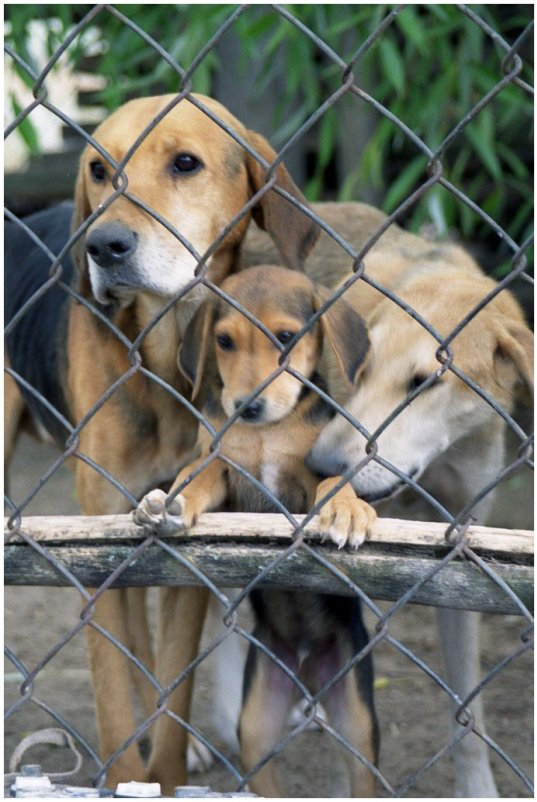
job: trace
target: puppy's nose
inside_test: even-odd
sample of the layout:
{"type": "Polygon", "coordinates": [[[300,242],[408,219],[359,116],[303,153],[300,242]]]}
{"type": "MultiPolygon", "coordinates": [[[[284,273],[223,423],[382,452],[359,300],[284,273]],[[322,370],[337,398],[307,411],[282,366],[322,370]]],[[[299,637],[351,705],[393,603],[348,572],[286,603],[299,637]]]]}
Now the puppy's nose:
{"type": "Polygon", "coordinates": [[[120,223],[106,223],[92,230],[86,240],[86,249],[88,254],[96,264],[103,268],[108,268],[123,264],[130,258],[136,249],[137,243],[137,234],[120,223]]]}
{"type": "MultiPolygon", "coordinates": [[[[264,400],[255,400],[248,404],[242,412],[240,417],[245,420],[252,422],[258,421],[262,418],[264,410],[264,400]]],[[[235,409],[238,409],[245,399],[240,399],[235,402],[235,409]]]]}

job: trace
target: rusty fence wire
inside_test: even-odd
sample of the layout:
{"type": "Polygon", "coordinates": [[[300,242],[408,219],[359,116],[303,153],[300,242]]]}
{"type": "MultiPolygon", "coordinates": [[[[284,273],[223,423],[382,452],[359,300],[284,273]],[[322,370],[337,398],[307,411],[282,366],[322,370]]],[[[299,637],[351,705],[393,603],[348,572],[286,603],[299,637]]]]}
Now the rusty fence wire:
{"type": "MultiPolygon", "coordinates": [[[[249,6],[233,6],[225,23],[208,35],[206,45],[186,69],[123,12],[121,6],[97,5],[75,26],[42,71],[36,75],[21,54],[6,46],[7,57],[32,78],[34,100],[7,126],[6,137],[21,127],[37,106],[48,110],[79,136],[82,143],[90,143],[114,169],[114,192],[72,235],[58,254],[41,245],[51,266],[42,285],[6,325],[6,338],[15,340],[19,324],[45,294],[57,288],[92,312],[128,352],[130,370],[116,379],[81,421],[67,420],[22,374],[7,366],[6,373],[68,433],[62,451],[24,498],[8,495],[7,546],[21,542],[48,567],[46,583],[71,587],[80,592],[84,605],[78,621],[46,649],[35,665],[27,665],[11,643],[14,633],[6,630],[6,652],[10,670],[21,675],[18,697],[8,708],[6,728],[15,727],[21,710],[38,709],[67,733],[92,766],[88,772],[99,787],[104,783],[107,768],[129,744],[123,744],[108,761],[99,756],[92,734],[80,729],[73,709],[39,698],[34,687],[40,675],[89,626],[102,632],[146,677],[158,695],[155,714],[142,718],[130,741],[140,743],[158,716],[175,716],[166,707],[171,690],[205,662],[225,640],[233,636],[266,652],[267,647],[253,636],[244,618],[248,594],[257,587],[268,587],[287,565],[297,588],[308,588],[308,578],[298,574],[303,566],[315,576],[316,587],[361,600],[371,631],[370,643],[343,668],[343,675],[384,646],[419,669],[455,707],[461,730],[445,734],[441,744],[419,755],[415,763],[394,776],[385,770],[383,748],[378,768],[370,764],[382,796],[411,795],[432,769],[447,758],[454,745],[469,732],[477,733],[508,777],[509,796],[532,794],[527,758],[519,757],[532,734],[520,729],[511,750],[480,730],[467,708],[474,698],[494,685],[501,688],[510,667],[532,646],[532,616],[527,604],[497,570],[495,559],[487,559],[469,544],[468,531],[478,516],[477,507],[510,477],[532,464],[532,437],[520,421],[458,367],[454,339],[490,303],[518,281],[529,288],[528,256],[533,240],[519,242],[445,174],[443,160],[449,148],[455,147],[463,132],[507,86],[532,95],[532,89],[521,75],[524,64],[520,51],[531,33],[531,25],[514,41],[506,41],[469,5],[458,10],[488,35],[498,57],[498,80],[464,115],[441,144],[433,148],[360,85],[360,65],[365,53],[376,45],[397,15],[404,14],[404,6],[394,6],[349,59],[344,59],[323,40],[323,32],[310,30],[288,6],[271,6],[269,10],[313,42],[321,56],[340,70],[340,84],[289,138],[270,165],[234,129],[192,94],[192,78],[199,65],[241,16],[252,12],[249,6]],[[68,461],[80,460],[112,484],[133,509],[138,502],[129,488],[80,448],[80,433],[116,392],[136,374],[166,390],[181,408],[186,408],[212,436],[211,453],[198,472],[220,459],[263,492],[272,507],[289,523],[293,542],[270,553],[260,568],[251,572],[238,594],[229,595],[209,579],[210,562],[190,559],[183,545],[142,529],[137,542],[121,551],[122,558],[96,590],[87,590],[68,558],[62,560],[26,521],[29,503],[47,494],[48,487],[68,461]],[[318,224],[353,270],[289,344],[280,344],[258,319],[253,321],[281,351],[278,368],[245,399],[220,432],[215,430],[193,403],[144,365],[141,345],[165,314],[201,285],[252,320],[252,314],[209,279],[209,261],[227,236],[265,195],[273,190],[318,224]],[[446,549],[396,600],[377,602],[346,569],[345,556],[308,539],[308,529],[326,498],[303,516],[296,516],[260,479],[222,453],[221,441],[249,404],[282,373],[291,374],[328,403],[363,435],[365,447],[361,461],[342,470],[342,486],[371,464],[387,470],[428,507],[430,519],[443,521],[446,549]],[[426,178],[357,250],[338,229],[276,184],[276,169],[292,149],[343,96],[357,102],[357,126],[361,107],[367,106],[392,123],[427,161],[426,178]],[[414,318],[437,342],[438,371],[412,390],[375,431],[369,431],[347,410],[290,365],[292,351],[326,312],[356,284],[372,286],[414,318]],[[397,291],[381,286],[367,273],[367,255],[389,230],[435,187],[443,187],[483,221],[510,252],[511,269],[447,337],[437,332],[427,320],[398,296],[397,291]],[[132,155],[170,110],[180,103],[193,104],[215,122],[266,169],[266,182],[202,254],[172,224],[130,191],[125,173],[132,155]],[[134,143],[119,164],[85,129],[48,98],[47,79],[64,52],[103,15],[112,15],[136,33],[177,75],[177,94],[134,143]],[[412,475],[408,475],[384,458],[377,441],[408,405],[446,373],[465,381],[470,391],[479,395],[501,420],[515,446],[507,464],[458,509],[450,511],[412,475]],[[169,232],[198,262],[195,279],[162,306],[156,318],[131,341],[100,308],[64,279],[64,261],[71,248],[82,239],[89,226],[119,198],[126,198],[169,232]],[[121,585],[130,568],[156,551],[193,584],[205,585],[224,609],[224,629],[202,648],[195,662],[168,687],[163,687],[139,657],[93,620],[95,603],[109,587],[121,585]],[[502,608],[514,615],[520,642],[494,664],[483,668],[479,684],[467,698],[460,698],[433,663],[392,632],[397,615],[424,598],[419,593],[459,561],[470,564],[506,598],[502,608]]],[[[318,694],[312,694],[288,668],[283,667],[308,703],[304,716],[266,756],[264,762],[290,748],[294,740],[314,723],[337,747],[366,761],[318,712],[318,704],[342,676],[337,673],[318,694]]],[[[191,722],[177,721],[200,740],[224,772],[228,790],[243,791],[249,779],[236,759],[191,722]]],[[[22,219],[7,208],[6,220],[26,232],[30,242],[41,242],[22,219]]],[[[13,578],[7,562],[6,583],[39,584],[39,577],[13,578]]],[[[501,639],[504,616],[496,616],[494,627],[501,639]]],[[[426,730],[437,723],[422,721],[426,730]]]]}

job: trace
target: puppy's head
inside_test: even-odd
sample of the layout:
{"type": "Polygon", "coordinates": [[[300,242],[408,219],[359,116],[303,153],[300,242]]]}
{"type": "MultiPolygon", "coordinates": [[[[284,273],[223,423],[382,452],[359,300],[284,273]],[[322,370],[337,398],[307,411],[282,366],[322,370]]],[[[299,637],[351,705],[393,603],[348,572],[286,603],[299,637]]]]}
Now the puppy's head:
{"type": "Polygon", "coordinates": [[[365,323],[344,301],[338,301],[323,314],[318,322],[297,338],[308,321],[321,307],[328,296],[328,291],[313,284],[305,275],[280,267],[264,265],[250,268],[225,280],[221,288],[227,295],[248,312],[252,320],[223,298],[207,301],[197,312],[187,330],[179,359],[180,366],[194,386],[193,395],[197,396],[210,385],[217,385],[222,407],[229,417],[242,407],[241,421],[254,424],[276,423],[292,412],[304,391],[304,383],[289,370],[310,379],[317,369],[324,338],[334,354],[341,370],[348,382],[353,383],[365,359],[369,344],[365,323]],[[288,370],[281,370],[282,350],[296,339],[290,350],[288,370]]]}
{"type": "MultiPolygon", "coordinates": [[[[88,144],[82,155],[77,182],[73,225],[75,230],[91,215],[98,213],[72,251],[85,277],[87,268],[92,292],[98,301],[127,303],[140,289],[166,298],[172,297],[192,281],[200,258],[254,195],[265,186],[267,171],[254,156],[225,130],[233,131],[262,159],[270,165],[276,158],[275,152],[261,136],[248,130],[222,105],[204,96],[194,95],[174,105],[175,95],[131,100],[116,111],[99,126],[93,136],[98,148],[88,144]]],[[[299,210],[271,187],[252,209],[255,221],[268,231],[279,248],[286,264],[295,269],[300,267],[316,240],[318,228],[299,210]]],[[[233,267],[237,248],[245,234],[250,217],[250,212],[242,217],[207,261],[212,279],[219,282],[233,267]]],[[[275,171],[277,186],[301,202],[306,202],[281,164],[275,171]]],[[[89,288],[87,279],[81,287],[89,288]]]]}

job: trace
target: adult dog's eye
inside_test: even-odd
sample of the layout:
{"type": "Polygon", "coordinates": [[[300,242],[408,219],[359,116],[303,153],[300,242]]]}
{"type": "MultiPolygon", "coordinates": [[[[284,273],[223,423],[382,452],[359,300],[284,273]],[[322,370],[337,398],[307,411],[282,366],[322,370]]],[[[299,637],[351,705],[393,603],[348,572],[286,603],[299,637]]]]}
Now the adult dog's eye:
{"type": "Polygon", "coordinates": [[[289,343],[293,338],[295,336],[295,332],[287,330],[283,330],[276,333],[276,337],[281,343],[285,345],[289,343]]]}
{"type": "Polygon", "coordinates": [[[92,178],[98,182],[104,182],[107,177],[106,169],[102,162],[96,160],[89,163],[91,164],[89,165],[92,178]]]}
{"type": "Polygon", "coordinates": [[[223,350],[232,350],[234,347],[234,343],[231,337],[228,334],[222,333],[216,336],[216,340],[219,346],[223,350]]]}
{"type": "Polygon", "coordinates": [[[410,380],[407,387],[407,393],[411,393],[415,391],[422,385],[426,382],[429,376],[422,374],[415,374],[410,380]]]}
{"type": "Polygon", "coordinates": [[[194,155],[187,153],[180,153],[174,157],[171,168],[173,174],[191,174],[198,171],[203,165],[201,161],[194,155]]]}

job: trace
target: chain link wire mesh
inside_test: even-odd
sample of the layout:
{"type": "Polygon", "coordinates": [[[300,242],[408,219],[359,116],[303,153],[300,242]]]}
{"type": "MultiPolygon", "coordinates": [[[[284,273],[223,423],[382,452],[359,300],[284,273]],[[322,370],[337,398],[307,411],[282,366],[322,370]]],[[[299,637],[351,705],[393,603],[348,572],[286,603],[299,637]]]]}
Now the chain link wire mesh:
{"type": "MultiPolygon", "coordinates": [[[[6,46],[7,57],[32,78],[34,99],[6,128],[7,138],[39,107],[49,110],[85,142],[91,144],[114,169],[114,193],[72,235],[58,254],[41,245],[50,263],[47,280],[6,325],[6,336],[17,337],[17,326],[51,288],[58,288],[94,314],[128,352],[130,370],[116,379],[80,421],[70,421],[18,372],[8,367],[5,372],[67,431],[64,449],[24,497],[8,497],[7,542],[22,542],[52,569],[47,583],[76,588],[84,601],[79,620],[51,643],[33,666],[26,663],[10,645],[11,632],[7,631],[7,659],[22,678],[17,698],[6,711],[8,729],[23,709],[40,711],[70,734],[92,765],[93,781],[102,786],[108,766],[131,744],[141,742],[159,716],[169,716],[203,743],[235,791],[243,790],[250,779],[235,758],[191,722],[181,720],[167,708],[171,692],[209,659],[228,638],[237,637],[268,654],[267,646],[254,637],[244,619],[247,595],[258,586],[270,586],[279,569],[301,556],[314,577],[330,577],[329,587],[362,601],[371,630],[370,642],[315,694],[274,654],[270,654],[308,702],[304,716],[263,759],[285,752],[314,723],[339,750],[365,762],[376,778],[381,796],[409,795],[439,762],[446,761],[454,745],[470,733],[477,734],[509,775],[510,795],[528,795],[533,790],[522,748],[531,733],[521,730],[512,753],[480,729],[468,708],[473,699],[494,683],[501,685],[508,671],[532,646],[532,616],[525,603],[499,574],[494,562],[469,545],[468,530],[477,516],[476,509],[495,489],[523,467],[531,466],[532,438],[518,420],[458,367],[453,340],[492,300],[519,281],[530,284],[527,261],[532,239],[519,242],[446,175],[443,160],[471,122],[508,86],[528,95],[533,91],[524,78],[521,51],[531,32],[531,25],[513,42],[504,40],[472,7],[460,6],[458,10],[488,35],[498,59],[498,81],[475,102],[439,145],[433,148],[359,84],[361,58],[380,40],[397,15],[404,14],[404,6],[393,7],[348,60],[341,57],[323,40],[323,32],[310,30],[290,7],[271,5],[269,13],[279,17],[314,43],[320,56],[339,69],[340,84],[324,98],[316,111],[290,135],[272,164],[265,162],[249,143],[192,94],[192,77],[200,64],[241,16],[252,12],[249,6],[233,7],[224,23],[207,35],[207,43],[186,69],[118,7],[98,4],[81,19],[39,74],[12,47],[6,46]],[[211,452],[197,472],[220,460],[258,487],[292,528],[292,542],[265,561],[234,597],[222,590],[210,579],[210,560],[192,561],[182,547],[150,531],[123,552],[124,556],[95,591],[87,589],[68,560],[63,561],[25,522],[29,504],[47,493],[47,488],[69,460],[81,461],[114,486],[132,509],[139,501],[118,477],[81,450],[80,437],[88,423],[124,385],[136,374],[164,389],[181,408],[186,408],[212,436],[211,452]],[[246,406],[283,373],[294,376],[355,426],[365,440],[363,460],[342,473],[341,486],[372,462],[388,470],[428,505],[429,515],[444,522],[447,551],[394,602],[379,603],[350,577],[343,561],[334,559],[332,550],[307,540],[308,529],[327,497],[302,516],[293,515],[265,484],[222,452],[222,437],[236,424],[246,406]],[[277,166],[342,97],[354,99],[357,111],[366,106],[393,124],[427,162],[426,177],[358,250],[339,231],[275,183],[277,166]],[[337,300],[361,282],[375,288],[417,320],[438,342],[438,371],[408,395],[376,430],[369,432],[350,413],[290,365],[293,350],[337,300]],[[353,267],[353,272],[288,345],[283,345],[247,309],[220,289],[208,276],[208,262],[227,236],[265,195],[273,190],[320,226],[353,267]],[[434,188],[441,186],[479,217],[511,252],[511,269],[446,338],[393,291],[378,284],[366,271],[367,255],[385,233],[434,188]],[[141,144],[178,103],[192,103],[213,120],[266,169],[266,182],[202,254],[172,224],[129,190],[125,169],[141,144]],[[143,364],[141,346],[165,313],[201,285],[255,323],[281,352],[278,367],[245,400],[218,432],[193,403],[143,364]],[[140,36],[140,44],[153,49],[177,75],[177,94],[118,162],[79,124],[48,99],[47,78],[67,49],[104,15],[112,15],[140,36]],[[453,373],[484,399],[504,423],[516,445],[514,458],[468,502],[451,513],[415,479],[384,459],[377,440],[410,403],[445,373],[453,373]],[[82,238],[90,225],[120,198],[125,198],[173,235],[198,263],[195,279],[166,303],[151,324],[131,339],[64,278],[63,262],[70,249],[82,238]],[[414,666],[455,706],[460,729],[447,735],[396,776],[383,770],[383,751],[377,768],[319,714],[319,706],[330,689],[368,655],[383,647],[414,666]],[[129,569],[156,550],[190,577],[189,583],[207,587],[224,611],[224,629],[203,645],[196,660],[166,688],[136,654],[93,619],[96,601],[110,588],[121,584],[129,569]],[[505,595],[515,618],[520,643],[483,672],[480,683],[467,698],[460,698],[444,679],[433,660],[392,633],[392,622],[418,598],[420,589],[460,560],[471,564],[505,595]],[[98,753],[92,735],[79,729],[76,711],[50,704],[36,694],[36,682],[89,626],[103,634],[134,665],[157,693],[155,712],[142,716],[129,741],[105,762],[98,753]]],[[[8,208],[6,218],[26,232],[32,242],[40,239],[8,208]]],[[[494,623],[500,639],[504,618],[499,616],[494,623]]],[[[175,496],[195,477],[194,473],[176,490],[175,496]]],[[[295,574],[296,587],[304,587],[304,580],[295,574]]],[[[28,575],[27,585],[38,580],[28,575]]],[[[428,729],[436,722],[423,723],[428,729]]]]}

